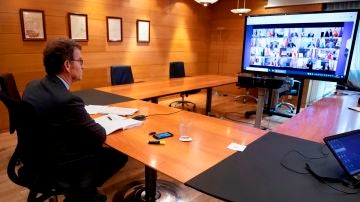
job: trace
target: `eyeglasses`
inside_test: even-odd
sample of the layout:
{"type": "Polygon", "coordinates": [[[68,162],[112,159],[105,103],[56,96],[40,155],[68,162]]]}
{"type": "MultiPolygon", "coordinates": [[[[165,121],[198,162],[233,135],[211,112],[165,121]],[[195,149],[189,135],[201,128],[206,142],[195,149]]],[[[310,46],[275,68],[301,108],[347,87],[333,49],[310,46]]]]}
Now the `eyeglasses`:
{"type": "Polygon", "coordinates": [[[80,65],[83,65],[84,63],[84,61],[82,58],[75,60],[74,59],[70,61],[76,61],[80,63],[80,65]]]}

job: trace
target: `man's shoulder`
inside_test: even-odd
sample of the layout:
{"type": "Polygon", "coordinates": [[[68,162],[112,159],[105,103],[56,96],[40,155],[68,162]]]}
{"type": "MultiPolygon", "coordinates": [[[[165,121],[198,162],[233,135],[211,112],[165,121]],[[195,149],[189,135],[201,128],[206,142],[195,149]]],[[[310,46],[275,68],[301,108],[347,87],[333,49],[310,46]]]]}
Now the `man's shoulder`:
{"type": "Polygon", "coordinates": [[[62,83],[56,81],[57,78],[47,76],[41,79],[36,79],[32,80],[27,84],[27,88],[31,87],[46,86],[50,86],[55,84],[57,85],[62,83]]]}
{"type": "Polygon", "coordinates": [[[83,100],[79,97],[75,95],[68,90],[66,88],[59,78],[55,77],[47,76],[45,78],[31,81],[28,84],[24,92],[25,95],[30,95],[30,94],[34,96],[34,94],[41,97],[47,97],[49,101],[50,100],[58,100],[55,102],[59,103],[78,102],[83,102],[83,100]]]}

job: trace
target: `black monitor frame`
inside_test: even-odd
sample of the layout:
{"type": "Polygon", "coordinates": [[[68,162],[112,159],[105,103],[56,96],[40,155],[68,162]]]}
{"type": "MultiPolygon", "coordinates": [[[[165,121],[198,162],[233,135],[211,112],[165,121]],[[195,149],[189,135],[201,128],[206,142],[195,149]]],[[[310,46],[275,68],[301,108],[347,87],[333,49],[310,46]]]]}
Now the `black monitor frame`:
{"type": "MultiPolygon", "coordinates": [[[[242,59],[241,72],[248,73],[253,73],[257,75],[276,76],[287,76],[305,79],[309,79],[342,82],[346,82],[349,72],[353,50],[355,44],[357,31],[359,23],[359,17],[360,13],[359,10],[351,9],[352,10],[323,11],[302,13],[280,14],[246,16],[244,27],[244,38],[242,59]],[[303,15],[305,16],[321,14],[328,14],[333,15],[336,13],[342,13],[346,12],[352,12],[356,13],[356,20],[350,37],[351,41],[351,48],[347,51],[348,57],[344,56],[343,55],[342,62],[346,59],[344,67],[345,71],[343,70],[344,75],[335,74],[337,69],[342,70],[337,65],[337,60],[334,66],[333,64],[334,71],[330,71],[329,63],[334,61],[337,59],[332,59],[332,61],[324,59],[320,61],[320,56],[316,55],[317,59],[314,60],[310,58],[300,58],[304,60],[313,61],[321,64],[322,69],[314,69],[309,67],[307,62],[303,69],[290,67],[289,59],[281,56],[283,53],[288,58],[291,53],[287,50],[291,50],[292,46],[285,46],[291,48],[279,48],[277,62],[278,65],[283,64],[283,66],[263,66],[268,62],[264,62],[257,65],[249,63],[254,62],[250,60],[251,42],[253,34],[253,30],[258,29],[268,30],[269,29],[278,30],[282,29],[291,31],[291,28],[305,30],[308,28],[314,28],[317,32],[329,27],[336,29],[345,30],[342,22],[330,22],[298,23],[294,22],[287,24],[277,24],[278,22],[270,23],[272,24],[267,23],[263,25],[252,25],[249,31],[247,29],[248,19],[254,17],[285,17],[295,15],[303,15]],[[327,71],[324,70],[326,65],[327,71]]],[[[316,38],[313,33],[305,38],[303,35],[300,37],[301,45],[305,45],[303,41],[317,39],[315,40],[330,41],[333,45],[336,40],[339,40],[342,47],[335,47],[335,45],[326,48],[314,47],[315,51],[326,53],[327,50],[329,53],[331,48],[340,50],[343,52],[337,54],[339,61],[341,56],[338,55],[345,53],[344,43],[341,43],[342,35],[338,35],[339,37],[326,37],[326,33],[322,31],[322,33],[316,33],[318,37],[320,34],[321,37],[316,38]]],[[[305,54],[308,48],[300,48],[299,46],[297,54],[305,54]]],[[[290,35],[286,35],[287,39],[289,45],[291,41],[289,41],[290,35]]],[[[259,33],[259,38],[263,37],[259,33]]],[[[264,61],[268,58],[263,57],[264,61]]],[[[266,44],[267,49],[269,44],[266,44]]],[[[318,64],[316,68],[320,67],[318,64]]]]}

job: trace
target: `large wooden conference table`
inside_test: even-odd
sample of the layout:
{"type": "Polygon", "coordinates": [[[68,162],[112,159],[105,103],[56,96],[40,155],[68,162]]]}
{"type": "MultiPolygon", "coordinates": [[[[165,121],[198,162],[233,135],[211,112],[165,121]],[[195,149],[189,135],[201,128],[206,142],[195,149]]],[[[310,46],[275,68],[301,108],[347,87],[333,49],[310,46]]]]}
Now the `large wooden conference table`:
{"type": "Polygon", "coordinates": [[[217,163],[228,156],[236,152],[227,148],[230,143],[236,143],[246,145],[258,138],[266,133],[266,131],[248,126],[195,113],[139,100],[135,100],[127,102],[119,103],[111,106],[140,108],[146,106],[149,110],[149,117],[146,118],[143,125],[125,130],[116,132],[107,136],[106,143],[122,152],[163,173],[183,183],[217,163]],[[180,142],[179,126],[182,121],[192,121],[191,136],[193,140],[190,142],[180,142]],[[147,141],[155,139],[148,134],[153,131],[158,132],[171,132],[175,136],[165,139],[166,145],[150,145],[147,141]]]}
{"type": "Polygon", "coordinates": [[[140,108],[148,106],[149,114],[143,125],[125,130],[115,132],[107,136],[106,144],[116,149],[141,162],[145,165],[146,196],[148,201],[155,201],[157,171],[165,174],[180,182],[184,183],[225,159],[237,151],[226,148],[232,143],[247,145],[266,133],[266,131],[248,126],[195,113],[168,107],[140,100],[135,100],[116,104],[111,106],[140,108]],[[192,121],[192,127],[191,132],[192,142],[180,142],[179,126],[182,121],[192,121]],[[166,145],[158,145],[148,144],[148,141],[154,139],[148,133],[153,131],[156,132],[171,132],[175,136],[165,139],[166,145]]]}
{"type": "Polygon", "coordinates": [[[273,131],[291,136],[299,137],[305,139],[317,142],[323,142],[323,138],[329,136],[353,130],[360,129],[360,112],[349,109],[349,107],[358,106],[358,100],[360,97],[360,93],[350,93],[350,95],[333,95],[323,98],[312,105],[306,108],[292,118],[275,128],[273,131]]]}
{"type": "Polygon", "coordinates": [[[202,89],[207,89],[206,104],[206,112],[207,116],[211,111],[212,93],[212,88],[215,87],[238,82],[236,76],[210,75],[200,75],[198,76],[184,77],[180,78],[166,79],[157,80],[121,85],[111,86],[96,88],[98,90],[106,92],[142,100],[148,100],[150,99],[153,103],[157,103],[159,97],[175,94],[191,90],[202,89]]]}
{"type": "MultiPolygon", "coordinates": [[[[185,111],[139,100],[113,104],[115,106],[140,108],[148,106],[150,116],[145,120],[144,125],[126,130],[113,133],[107,137],[106,143],[110,146],[145,164],[145,174],[153,183],[156,178],[156,171],[161,172],[183,183],[199,175],[236,152],[227,148],[230,143],[235,143],[247,145],[265,135],[267,131],[232,122],[185,111]],[[147,141],[153,138],[147,134],[152,131],[159,132],[170,131],[175,137],[168,138],[165,145],[149,145],[147,141]],[[191,121],[193,125],[191,135],[193,142],[179,142],[179,124],[183,121],[191,121]]],[[[347,108],[351,106],[356,106],[359,95],[352,95],[338,96],[334,95],[322,99],[293,117],[272,131],[309,140],[322,143],[323,137],[360,128],[360,113],[347,108]]],[[[228,77],[223,77],[223,81],[217,82],[203,76],[203,82],[195,82],[196,78],[189,77],[185,79],[180,79],[174,83],[168,80],[138,83],[124,86],[115,86],[99,88],[97,90],[130,97],[137,99],[155,98],[188,90],[213,87],[236,81],[228,77]],[[153,87],[158,84],[158,88],[153,87]]],[[[150,184],[150,190],[147,189],[146,197],[151,196],[150,201],[154,200],[155,192],[154,183],[150,184]]]]}

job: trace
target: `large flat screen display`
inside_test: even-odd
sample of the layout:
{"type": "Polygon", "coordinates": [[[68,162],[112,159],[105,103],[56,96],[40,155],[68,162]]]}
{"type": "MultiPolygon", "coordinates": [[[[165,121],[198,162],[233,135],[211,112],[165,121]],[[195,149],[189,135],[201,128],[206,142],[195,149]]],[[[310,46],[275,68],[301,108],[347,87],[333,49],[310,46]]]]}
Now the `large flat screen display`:
{"type": "Polygon", "coordinates": [[[350,11],[322,12],[310,13],[285,14],[254,16],[246,16],[245,25],[244,43],[242,67],[242,72],[250,72],[259,74],[293,76],[304,78],[331,81],[344,81],[347,79],[358,23],[358,10],[352,10],[350,11]]]}

